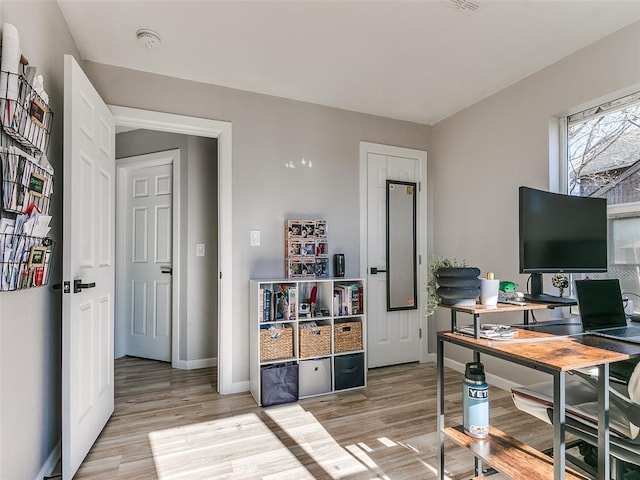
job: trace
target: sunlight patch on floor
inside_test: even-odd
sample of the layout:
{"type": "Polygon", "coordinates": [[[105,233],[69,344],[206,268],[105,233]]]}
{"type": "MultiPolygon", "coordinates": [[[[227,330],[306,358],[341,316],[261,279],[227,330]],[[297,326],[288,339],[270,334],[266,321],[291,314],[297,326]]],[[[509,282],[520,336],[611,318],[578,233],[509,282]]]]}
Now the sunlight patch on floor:
{"type": "Polygon", "coordinates": [[[217,420],[207,421],[149,433],[149,440],[159,480],[211,478],[218,476],[223,477],[232,475],[249,476],[254,473],[264,476],[300,469],[299,473],[293,477],[298,479],[313,478],[301,465],[294,455],[263,422],[256,414],[244,414],[217,420]]]}
{"type": "MultiPolygon", "coordinates": [[[[438,469],[437,468],[422,460],[419,460],[425,467],[435,475],[439,474],[438,473],[438,469]]],[[[445,472],[444,477],[445,480],[452,480],[445,472]]]]}
{"type": "Polygon", "coordinates": [[[306,411],[298,404],[293,404],[282,408],[265,410],[266,412],[289,437],[303,449],[307,455],[333,479],[338,479],[350,476],[365,471],[369,468],[376,468],[375,463],[371,462],[365,466],[339,444],[316,419],[312,414],[306,411]]]}
{"type": "Polygon", "coordinates": [[[381,437],[377,440],[385,446],[388,447],[392,447],[397,445],[397,443],[391,440],[386,437],[381,437]]]}
{"type": "MultiPolygon", "coordinates": [[[[302,480],[320,478],[336,480],[390,479],[378,462],[396,457],[401,450],[420,453],[415,447],[382,436],[368,442],[355,442],[343,447],[313,415],[297,403],[267,408],[260,413],[248,413],[150,432],[148,436],[156,469],[158,480],[230,478],[273,480],[302,480]]],[[[436,469],[418,458],[414,458],[429,471],[435,473],[436,469]]]]}

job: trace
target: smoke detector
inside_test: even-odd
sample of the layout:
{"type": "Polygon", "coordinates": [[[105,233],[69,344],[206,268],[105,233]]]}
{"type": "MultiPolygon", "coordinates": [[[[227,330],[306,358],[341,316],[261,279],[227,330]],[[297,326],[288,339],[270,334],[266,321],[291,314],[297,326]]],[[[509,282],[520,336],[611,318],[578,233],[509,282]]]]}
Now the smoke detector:
{"type": "Polygon", "coordinates": [[[479,2],[474,0],[449,0],[451,5],[458,10],[473,12],[477,11],[481,6],[479,2]]]}
{"type": "Polygon", "coordinates": [[[141,45],[148,49],[154,48],[160,45],[161,41],[160,36],[155,32],[151,30],[147,29],[141,29],[136,32],[137,38],[141,45]]]}

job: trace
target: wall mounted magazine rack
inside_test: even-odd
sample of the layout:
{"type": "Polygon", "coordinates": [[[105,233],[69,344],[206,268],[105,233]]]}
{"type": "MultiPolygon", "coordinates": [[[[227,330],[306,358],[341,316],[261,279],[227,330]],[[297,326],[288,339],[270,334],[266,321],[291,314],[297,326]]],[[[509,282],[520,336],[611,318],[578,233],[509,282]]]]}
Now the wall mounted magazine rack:
{"type": "Polygon", "coordinates": [[[18,153],[19,149],[0,149],[0,158],[2,165],[2,208],[3,212],[20,214],[26,211],[33,203],[41,213],[48,214],[53,190],[53,173],[51,169],[39,165],[35,157],[18,153]]]}
{"type": "Polygon", "coordinates": [[[0,72],[0,277],[0,292],[20,290],[47,285],[49,281],[50,269],[55,243],[49,236],[51,217],[49,213],[53,190],[53,169],[46,158],[54,112],[49,108],[42,75],[36,75],[37,67],[28,66],[28,62],[22,55],[14,62],[5,61],[10,55],[6,58],[0,57],[2,68],[0,72]]]}
{"type": "Polygon", "coordinates": [[[49,279],[51,259],[53,254],[54,244],[53,240],[47,237],[43,238],[19,234],[0,234],[0,248],[2,252],[2,260],[0,264],[0,291],[13,291],[46,285],[49,279]]]}
{"type": "Polygon", "coordinates": [[[53,114],[45,100],[40,96],[23,75],[1,71],[0,76],[0,106],[2,113],[2,125],[3,131],[22,146],[35,154],[46,152],[48,147],[53,114]]]}

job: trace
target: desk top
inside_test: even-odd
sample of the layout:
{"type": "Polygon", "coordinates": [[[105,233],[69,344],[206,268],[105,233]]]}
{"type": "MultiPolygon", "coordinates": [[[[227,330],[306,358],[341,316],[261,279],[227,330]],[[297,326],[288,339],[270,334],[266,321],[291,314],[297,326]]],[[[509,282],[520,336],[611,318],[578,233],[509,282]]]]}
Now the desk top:
{"type": "MultiPolygon", "coordinates": [[[[542,370],[553,371],[565,371],[595,366],[624,360],[636,355],[640,355],[640,345],[634,345],[635,349],[629,348],[626,352],[606,342],[595,342],[591,345],[584,343],[588,336],[573,337],[561,336],[526,330],[519,330],[516,338],[507,340],[483,339],[476,339],[470,336],[459,333],[445,332],[436,333],[442,340],[453,343],[484,353],[531,366],[540,366],[542,370]]],[[[625,343],[613,341],[617,344],[625,343]]]]}
{"type": "Polygon", "coordinates": [[[498,303],[496,307],[479,304],[471,306],[440,305],[441,307],[460,312],[472,314],[486,314],[510,312],[515,312],[546,309],[553,307],[557,307],[559,305],[553,305],[538,303],[526,303],[524,306],[511,304],[498,303]]]}

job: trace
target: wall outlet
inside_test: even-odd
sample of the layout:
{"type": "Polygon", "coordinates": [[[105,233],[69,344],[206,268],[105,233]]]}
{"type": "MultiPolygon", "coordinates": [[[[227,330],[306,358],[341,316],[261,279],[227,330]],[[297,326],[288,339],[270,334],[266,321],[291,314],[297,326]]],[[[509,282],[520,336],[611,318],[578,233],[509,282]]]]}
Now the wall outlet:
{"type": "Polygon", "coordinates": [[[196,244],[196,256],[205,256],[205,244],[199,243],[201,244],[196,244]]]}

